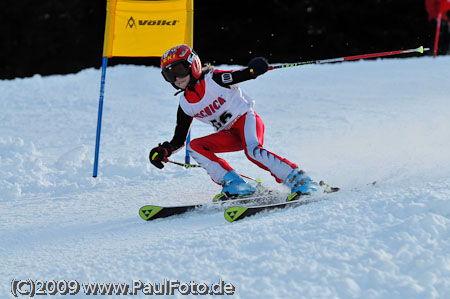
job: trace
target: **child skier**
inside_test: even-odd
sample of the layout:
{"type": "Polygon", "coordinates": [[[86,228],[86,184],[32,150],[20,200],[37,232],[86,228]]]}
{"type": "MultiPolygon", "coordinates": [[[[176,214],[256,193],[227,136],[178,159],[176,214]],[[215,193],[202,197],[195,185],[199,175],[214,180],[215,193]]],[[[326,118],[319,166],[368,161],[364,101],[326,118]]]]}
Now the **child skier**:
{"type": "Polygon", "coordinates": [[[251,60],[246,68],[234,71],[225,71],[215,70],[208,64],[203,70],[199,57],[188,45],[178,45],[168,50],[161,58],[161,68],[164,79],[181,92],[174,136],[170,142],[166,141],[151,150],[149,157],[151,163],[158,168],[162,169],[169,156],[184,146],[193,118],[212,125],[217,133],[192,140],[188,145],[187,150],[199,165],[204,168],[214,181],[223,187],[222,194],[229,198],[246,196],[255,192],[256,188],[247,182],[223,159],[219,158],[214,154],[244,150],[248,159],[260,167],[270,172],[278,183],[283,183],[299,196],[309,194],[317,189],[317,185],[295,164],[263,148],[264,130],[263,122],[253,109],[254,103],[240,88],[237,83],[257,78],[268,70],[269,65],[265,58],[258,57],[251,60]]]}

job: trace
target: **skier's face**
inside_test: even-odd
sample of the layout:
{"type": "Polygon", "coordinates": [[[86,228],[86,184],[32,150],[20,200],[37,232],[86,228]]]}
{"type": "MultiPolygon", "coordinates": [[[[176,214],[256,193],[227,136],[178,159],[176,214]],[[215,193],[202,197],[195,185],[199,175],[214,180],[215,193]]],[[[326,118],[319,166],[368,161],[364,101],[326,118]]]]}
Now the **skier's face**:
{"type": "Polygon", "coordinates": [[[190,75],[188,74],[187,76],[183,77],[176,77],[174,84],[181,89],[186,89],[187,86],[190,80],[190,75]]]}

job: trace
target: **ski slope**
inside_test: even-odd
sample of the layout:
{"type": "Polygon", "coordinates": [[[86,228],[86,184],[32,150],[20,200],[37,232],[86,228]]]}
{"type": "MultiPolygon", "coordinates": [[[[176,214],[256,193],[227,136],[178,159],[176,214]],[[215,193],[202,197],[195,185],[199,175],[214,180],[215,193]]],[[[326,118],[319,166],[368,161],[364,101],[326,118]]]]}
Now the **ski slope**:
{"type": "MultiPolygon", "coordinates": [[[[178,101],[171,86],[164,81],[158,68],[122,65],[108,68],[107,74],[98,178],[92,178],[100,76],[100,70],[89,69],[73,74],[0,81],[0,298],[13,297],[10,282],[24,280],[131,283],[135,281],[162,283],[166,280],[211,285],[221,280],[234,285],[234,298],[450,298],[450,57],[422,58],[372,60],[274,70],[240,86],[257,101],[255,109],[265,122],[265,148],[297,163],[316,180],[323,180],[343,189],[326,200],[308,205],[260,214],[233,224],[225,222],[222,211],[213,209],[193,212],[176,217],[144,222],[138,216],[139,207],[146,204],[174,205],[209,201],[221,189],[209,179],[204,169],[186,169],[172,164],[159,171],[147,161],[150,148],[172,137],[178,101]]],[[[262,179],[267,186],[283,191],[270,175],[247,160],[242,152],[221,155],[239,172],[262,179]]],[[[212,128],[195,121],[192,130],[193,138],[212,133],[212,128]]],[[[183,150],[172,156],[173,160],[184,161],[183,150]]],[[[87,296],[81,287],[75,298],[87,296]]],[[[138,291],[133,298],[149,297],[138,291]]],[[[176,291],[173,297],[186,298],[176,291]]]]}

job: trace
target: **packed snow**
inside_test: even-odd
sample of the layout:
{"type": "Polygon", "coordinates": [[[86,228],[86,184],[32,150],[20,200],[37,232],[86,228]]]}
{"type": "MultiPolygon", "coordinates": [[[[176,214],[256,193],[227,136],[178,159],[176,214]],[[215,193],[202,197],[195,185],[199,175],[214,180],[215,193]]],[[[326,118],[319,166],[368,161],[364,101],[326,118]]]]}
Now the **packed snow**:
{"type": "MultiPolygon", "coordinates": [[[[156,67],[118,65],[107,70],[98,178],[92,177],[100,79],[99,69],[86,69],[76,74],[8,80],[0,80],[0,278],[0,298],[13,297],[12,286],[22,280],[132,283],[136,281],[158,284],[166,280],[211,285],[221,280],[234,286],[234,298],[450,298],[450,57],[397,58],[300,67],[270,71],[255,80],[239,84],[256,102],[255,109],[265,123],[265,148],[298,163],[314,180],[322,180],[343,189],[321,201],[302,206],[262,213],[231,224],[224,220],[222,209],[205,209],[173,217],[146,222],[139,217],[137,209],[146,204],[172,205],[209,202],[222,188],[212,182],[203,169],[187,169],[170,163],[161,171],[150,165],[147,154],[151,148],[173,136],[178,98],[173,96],[175,90],[164,80],[156,67]]],[[[262,179],[266,186],[287,192],[266,172],[247,160],[243,152],[221,154],[239,172],[262,179]]],[[[212,128],[194,120],[192,138],[212,133],[212,128]]],[[[183,149],[171,158],[177,161],[184,161],[183,149]]],[[[18,297],[29,297],[26,284],[18,297]]],[[[75,297],[86,297],[82,287],[75,297]]],[[[139,290],[133,298],[147,297],[139,290]]],[[[223,70],[240,66],[221,66],[223,70]]],[[[175,291],[174,297],[186,297],[175,291]]]]}

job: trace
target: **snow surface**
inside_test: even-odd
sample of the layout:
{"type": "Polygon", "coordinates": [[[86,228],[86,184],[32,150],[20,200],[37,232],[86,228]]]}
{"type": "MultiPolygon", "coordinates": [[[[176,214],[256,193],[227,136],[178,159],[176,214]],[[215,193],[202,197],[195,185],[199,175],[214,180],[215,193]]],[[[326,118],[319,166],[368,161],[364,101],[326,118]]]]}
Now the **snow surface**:
{"type": "MultiPolygon", "coordinates": [[[[220,190],[202,169],[186,169],[172,164],[159,171],[148,163],[148,153],[151,148],[172,137],[178,101],[171,86],[163,80],[157,68],[122,65],[108,68],[107,75],[100,158],[99,177],[92,178],[100,76],[100,70],[88,69],[76,74],[0,81],[0,298],[11,297],[11,279],[76,280],[80,282],[162,282],[166,279],[211,284],[223,280],[236,286],[234,298],[450,298],[450,57],[374,60],[310,66],[272,71],[240,86],[256,100],[256,110],[266,124],[265,143],[266,148],[297,163],[314,178],[343,188],[323,202],[260,214],[233,224],[225,221],[221,210],[198,211],[177,217],[145,222],[138,217],[138,207],[147,204],[175,205],[185,203],[208,202],[220,190]]],[[[267,186],[286,191],[270,175],[247,160],[242,152],[221,155],[240,172],[263,179],[267,186]]],[[[212,128],[194,121],[193,138],[212,133],[212,128]]],[[[173,160],[184,161],[184,150],[174,155],[173,160]]]]}

